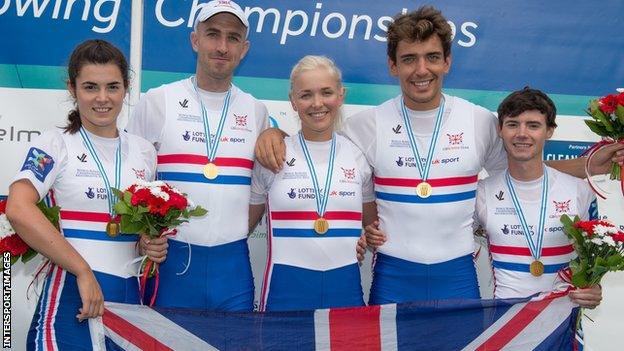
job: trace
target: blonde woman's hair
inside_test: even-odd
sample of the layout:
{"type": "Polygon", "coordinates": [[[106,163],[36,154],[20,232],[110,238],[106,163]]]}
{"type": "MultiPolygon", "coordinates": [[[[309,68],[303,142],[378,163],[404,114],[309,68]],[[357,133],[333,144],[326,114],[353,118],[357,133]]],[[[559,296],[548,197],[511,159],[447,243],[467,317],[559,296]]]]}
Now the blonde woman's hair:
{"type": "MultiPolygon", "coordinates": [[[[335,64],[333,60],[325,56],[317,55],[306,55],[297,62],[292,68],[290,76],[290,94],[294,93],[292,92],[294,81],[302,72],[323,68],[327,70],[335,79],[339,90],[343,90],[342,79],[342,74],[339,68],[335,64]]],[[[334,130],[337,132],[342,124],[342,114],[340,111],[334,123],[334,130]]]]}

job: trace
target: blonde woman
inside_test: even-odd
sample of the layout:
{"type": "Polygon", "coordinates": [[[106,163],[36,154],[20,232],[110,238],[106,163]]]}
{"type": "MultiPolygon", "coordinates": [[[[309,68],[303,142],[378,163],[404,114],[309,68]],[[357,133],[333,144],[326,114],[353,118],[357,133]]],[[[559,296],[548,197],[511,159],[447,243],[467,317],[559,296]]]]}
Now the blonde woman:
{"type": "Polygon", "coordinates": [[[360,277],[355,248],[364,222],[370,223],[375,215],[371,170],[359,149],[347,139],[337,134],[334,127],[339,123],[345,94],[340,71],[330,59],[322,56],[305,56],[294,67],[291,73],[290,103],[301,121],[301,130],[295,135],[286,138],[287,164],[279,173],[275,174],[256,163],[253,173],[251,189],[250,224],[256,225],[266,206],[268,210],[268,256],[262,288],[260,309],[264,311],[297,310],[364,305],[360,277]]]}

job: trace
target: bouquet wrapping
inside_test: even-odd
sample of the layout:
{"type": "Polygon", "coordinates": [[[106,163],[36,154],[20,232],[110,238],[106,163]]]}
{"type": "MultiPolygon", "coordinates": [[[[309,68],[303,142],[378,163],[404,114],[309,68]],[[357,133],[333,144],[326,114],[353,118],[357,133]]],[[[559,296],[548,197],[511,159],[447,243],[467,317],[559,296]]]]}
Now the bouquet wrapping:
{"type": "MultiPolygon", "coordinates": [[[[208,212],[201,207],[193,205],[185,195],[177,189],[161,181],[147,182],[139,181],[123,191],[112,188],[113,192],[119,200],[114,206],[120,225],[121,232],[125,234],[145,234],[151,239],[163,236],[174,235],[178,232],[174,228],[187,221],[192,217],[204,216],[208,212]]],[[[141,258],[140,283],[140,296],[144,296],[147,277],[155,276],[155,286],[150,305],[153,306],[157,294],[159,278],[158,273],[158,265],[145,256],[141,258]]]]}

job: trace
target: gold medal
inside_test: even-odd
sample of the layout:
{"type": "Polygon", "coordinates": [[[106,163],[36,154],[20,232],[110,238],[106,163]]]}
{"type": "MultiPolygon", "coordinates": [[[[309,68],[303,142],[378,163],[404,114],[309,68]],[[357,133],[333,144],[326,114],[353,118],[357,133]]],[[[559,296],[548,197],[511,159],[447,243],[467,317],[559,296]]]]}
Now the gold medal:
{"type": "Polygon", "coordinates": [[[419,183],[416,188],[416,195],[422,198],[428,198],[432,193],[432,186],[428,183],[424,181],[420,183],[419,183]]]}
{"type": "Polygon", "coordinates": [[[322,235],[326,233],[329,229],[329,222],[325,219],[321,217],[321,218],[316,219],[314,222],[314,229],[317,234],[322,235]]]}
{"type": "Polygon", "coordinates": [[[538,260],[534,260],[530,265],[530,272],[533,276],[537,277],[541,276],[544,272],[544,267],[543,263],[538,260]]]}
{"type": "Polygon", "coordinates": [[[216,178],[218,175],[218,167],[213,163],[208,163],[204,166],[203,171],[203,173],[206,178],[211,180],[216,178]]]}
{"type": "Polygon", "coordinates": [[[113,220],[112,220],[108,222],[106,226],[106,234],[110,237],[115,237],[119,235],[120,233],[120,227],[119,223],[118,223],[113,220]]]}

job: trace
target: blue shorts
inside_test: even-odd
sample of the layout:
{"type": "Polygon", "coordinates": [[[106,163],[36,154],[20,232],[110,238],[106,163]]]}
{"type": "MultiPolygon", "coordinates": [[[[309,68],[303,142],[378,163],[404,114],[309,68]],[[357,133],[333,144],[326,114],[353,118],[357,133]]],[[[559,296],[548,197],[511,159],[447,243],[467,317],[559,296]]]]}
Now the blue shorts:
{"type": "MultiPolygon", "coordinates": [[[[159,265],[160,279],[155,306],[164,307],[173,307],[228,311],[253,311],[254,285],[247,244],[248,240],[244,239],[227,244],[211,247],[191,245],[191,259],[190,266],[184,274],[177,274],[183,272],[188,261],[189,253],[188,245],[182,241],[168,240],[169,246],[166,261],[159,265]]],[[[152,278],[144,301],[150,301],[150,297],[153,286],[152,278]]]]}
{"type": "Polygon", "coordinates": [[[272,271],[265,311],[296,311],[340,307],[363,306],[364,302],[360,279],[360,273],[358,263],[326,271],[320,271],[312,270],[280,264],[274,264],[272,271]]]}
{"type": "Polygon", "coordinates": [[[480,298],[480,295],[475,267],[472,255],[467,255],[448,261],[436,264],[421,264],[386,255],[381,253],[377,253],[373,274],[373,278],[370,295],[369,304],[374,305],[415,301],[420,300],[480,298]]]}
{"type": "MultiPolygon", "coordinates": [[[[52,266],[51,271],[45,281],[43,289],[31,323],[27,338],[27,350],[34,350],[92,350],[92,345],[88,321],[79,322],[76,317],[82,305],[76,281],[76,276],[56,266],[52,266]]],[[[138,284],[136,278],[130,278],[126,279],[99,272],[93,272],[102,290],[105,301],[135,304],[139,304],[138,284]]]]}

